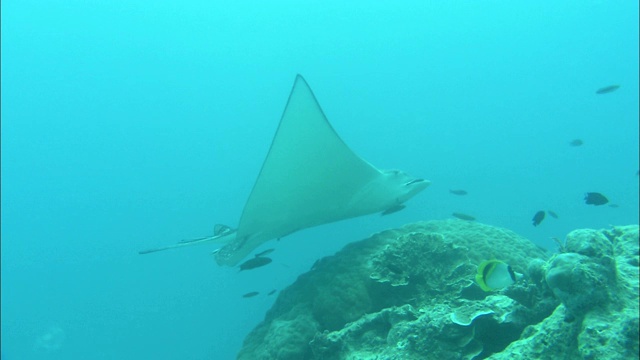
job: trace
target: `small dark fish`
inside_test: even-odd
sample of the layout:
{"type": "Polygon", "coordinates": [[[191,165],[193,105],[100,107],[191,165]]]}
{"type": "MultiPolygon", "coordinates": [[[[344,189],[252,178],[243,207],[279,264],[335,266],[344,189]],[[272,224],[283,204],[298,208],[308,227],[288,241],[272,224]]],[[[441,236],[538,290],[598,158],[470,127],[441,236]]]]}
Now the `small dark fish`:
{"type": "Polygon", "coordinates": [[[583,145],[583,141],[580,139],[573,139],[569,144],[574,147],[582,146],[583,145]]]}
{"type": "Polygon", "coordinates": [[[255,296],[259,294],[259,292],[255,291],[247,293],[241,296],[244,298],[250,298],[255,296]]]}
{"type": "Polygon", "coordinates": [[[382,216],[394,213],[399,211],[405,208],[406,206],[401,204],[397,204],[397,205],[391,207],[387,209],[381,213],[382,216]]]}
{"type": "Polygon", "coordinates": [[[457,189],[453,190],[450,189],[449,191],[451,194],[463,196],[461,195],[467,195],[467,191],[461,189],[457,189]]]}
{"type": "Polygon", "coordinates": [[[267,295],[268,296],[273,295],[277,290],[278,289],[274,289],[270,291],[267,295]]]}
{"type": "Polygon", "coordinates": [[[603,87],[597,90],[596,93],[597,94],[603,94],[610,93],[617,90],[619,87],[620,89],[620,85],[611,85],[609,86],[603,87]]]}
{"type": "Polygon", "coordinates": [[[586,192],[584,199],[586,203],[586,204],[593,205],[597,206],[607,204],[609,201],[605,196],[599,193],[595,192],[588,192],[587,194],[586,192]]]}
{"type": "Polygon", "coordinates": [[[544,220],[545,216],[545,211],[538,211],[534,216],[532,220],[533,222],[533,226],[537,226],[544,220]]]}
{"type": "Polygon", "coordinates": [[[554,211],[548,210],[547,209],[547,213],[552,217],[555,219],[558,219],[558,216],[554,211]]]}
{"type": "Polygon", "coordinates": [[[243,263],[238,267],[240,267],[240,271],[252,269],[259,267],[264,266],[272,262],[272,259],[265,257],[255,257],[253,258],[248,260],[243,263]]]}
{"type": "Polygon", "coordinates": [[[459,219],[470,221],[474,221],[476,218],[472,216],[466,214],[460,213],[455,213],[455,212],[451,215],[459,219]]]}
{"type": "Polygon", "coordinates": [[[269,249],[267,249],[259,253],[255,254],[255,257],[264,257],[264,256],[269,254],[275,250],[276,249],[271,248],[269,249]]]}
{"type": "Polygon", "coordinates": [[[609,204],[608,206],[612,208],[617,208],[620,206],[617,204],[609,204]]]}

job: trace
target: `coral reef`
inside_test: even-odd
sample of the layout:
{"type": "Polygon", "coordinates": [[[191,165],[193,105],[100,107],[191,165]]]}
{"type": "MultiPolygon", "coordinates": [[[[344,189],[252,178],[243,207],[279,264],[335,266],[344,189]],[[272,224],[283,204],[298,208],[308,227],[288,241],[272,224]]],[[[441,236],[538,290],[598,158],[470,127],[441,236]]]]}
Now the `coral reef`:
{"type": "Polygon", "coordinates": [[[534,359],[639,359],[639,286],[639,227],[634,225],[602,230],[581,229],[568,233],[563,253],[554,255],[545,265],[545,275],[546,283],[553,294],[563,302],[551,315],[540,323],[525,330],[518,341],[513,342],[501,353],[493,355],[489,359],[510,359],[521,355],[534,359]]]}
{"type": "Polygon", "coordinates": [[[638,357],[638,226],[616,227],[609,230],[576,230],[569,234],[562,252],[551,257],[544,251],[511,231],[460,219],[416,223],[376,234],[368,239],[350,244],[335,255],[321,259],[293,284],[282,292],[264,319],[246,338],[238,359],[494,359],[509,358],[548,359],[625,359],[638,357]],[[496,292],[483,292],[473,281],[477,265],[491,257],[507,262],[522,278],[515,284],[496,292]]]}

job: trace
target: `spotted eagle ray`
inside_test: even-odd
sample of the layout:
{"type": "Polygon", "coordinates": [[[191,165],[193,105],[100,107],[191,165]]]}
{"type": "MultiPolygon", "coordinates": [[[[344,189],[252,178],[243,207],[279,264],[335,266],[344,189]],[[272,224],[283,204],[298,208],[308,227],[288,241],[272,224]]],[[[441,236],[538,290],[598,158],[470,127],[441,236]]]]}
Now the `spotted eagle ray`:
{"type": "Polygon", "coordinates": [[[428,180],[412,177],[400,170],[380,170],[355,154],[338,135],[328,121],[308,84],[301,75],[297,76],[269,151],[243,210],[237,230],[226,227],[217,228],[213,236],[180,242],[166,247],[140,251],[141,254],[207,242],[226,243],[214,255],[218,265],[234,266],[260,245],[267,241],[280,238],[300,230],[349,218],[380,212],[388,214],[431,184],[428,180]]]}

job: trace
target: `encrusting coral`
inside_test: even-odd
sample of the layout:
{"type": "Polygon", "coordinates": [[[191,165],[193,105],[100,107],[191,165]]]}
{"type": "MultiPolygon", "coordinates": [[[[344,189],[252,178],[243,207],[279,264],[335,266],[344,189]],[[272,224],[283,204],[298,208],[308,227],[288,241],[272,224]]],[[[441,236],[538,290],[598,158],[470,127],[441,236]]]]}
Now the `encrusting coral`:
{"type": "Polygon", "coordinates": [[[564,252],[553,256],[511,231],[468,221],[446,220],[415,223],[376,234],[368,239],[350,244],[335,255],[320,260],[287,289],[283,290],[263,321],[246,338],[238,359],[490,359],[513,358],[542,359],[561,358],[574,359],[618,359],[638,357],[638,226],[617,227],[610,230],[576,230],[568,235],[564,252]],[[477,265],[491,257],[508,263],[523,278],[512,285],[495,292],[484,292],[473,281],[477,265]]]}

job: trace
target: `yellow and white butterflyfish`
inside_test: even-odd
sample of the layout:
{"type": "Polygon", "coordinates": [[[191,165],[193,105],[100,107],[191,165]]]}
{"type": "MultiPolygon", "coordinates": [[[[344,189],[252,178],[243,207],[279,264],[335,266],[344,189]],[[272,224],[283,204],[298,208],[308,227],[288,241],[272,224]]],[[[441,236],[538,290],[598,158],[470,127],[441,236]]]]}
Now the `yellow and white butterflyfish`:
{"type": "Polygon", "coordinates": [[[504,262],[497,260],[488,260],[483,262],[479,265],[475,279],[479,286],[485,291],[492,291],[500,289],[515,283],[517,277],[511,266],[504,262]]]}

